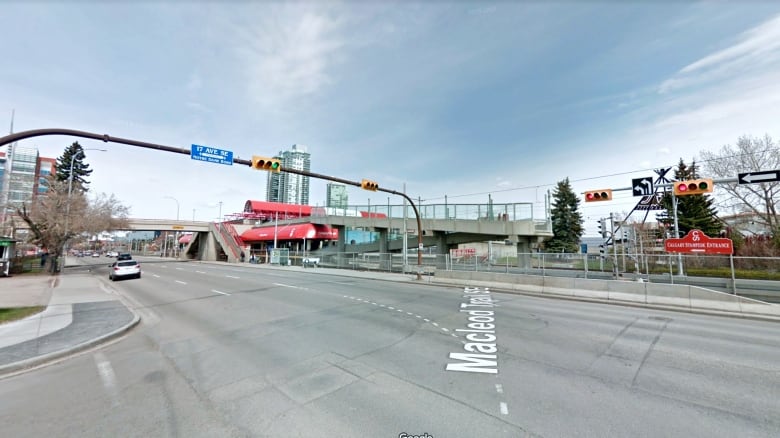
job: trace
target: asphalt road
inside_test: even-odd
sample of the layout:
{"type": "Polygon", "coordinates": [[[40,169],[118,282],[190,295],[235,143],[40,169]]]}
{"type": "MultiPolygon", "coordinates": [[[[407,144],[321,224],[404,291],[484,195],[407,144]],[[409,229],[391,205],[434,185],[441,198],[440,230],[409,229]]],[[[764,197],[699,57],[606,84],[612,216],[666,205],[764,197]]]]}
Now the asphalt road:
{"type": "Polygon", "coordinates": [[[0,381],[0,426],[4,436],[141,436],[398,437],[404,434],[436,437],[600,436],[780,437],[780,324],[505,294],[405,282],[382,281],[257,267],[142,260],[143,279],[110,283],[103,258],[94,271],[141,313],[142,324],[120,341],[51,366],[0,381]]]}

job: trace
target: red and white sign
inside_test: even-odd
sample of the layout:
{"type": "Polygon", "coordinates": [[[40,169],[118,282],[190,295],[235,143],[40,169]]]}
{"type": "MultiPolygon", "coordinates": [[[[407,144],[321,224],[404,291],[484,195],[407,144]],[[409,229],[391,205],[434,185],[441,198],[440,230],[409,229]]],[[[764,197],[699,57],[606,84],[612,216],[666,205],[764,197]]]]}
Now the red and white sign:
{"type": "Polygon", "coordinates": [[[733,240],[726,238],[710,238],[700,230],[691,230],[684,238],[671,238],[665,240],[665,248],[666,252],[681,253],[726,254],[733,254],[733,240]]]}
{"type": "Polygon", "coordinates": [[[450,250],[450,254],[452,257],[456,257],[473,256],[477,253],[475,248],[460,248],[458,249],[452,249],[450,250]]]}

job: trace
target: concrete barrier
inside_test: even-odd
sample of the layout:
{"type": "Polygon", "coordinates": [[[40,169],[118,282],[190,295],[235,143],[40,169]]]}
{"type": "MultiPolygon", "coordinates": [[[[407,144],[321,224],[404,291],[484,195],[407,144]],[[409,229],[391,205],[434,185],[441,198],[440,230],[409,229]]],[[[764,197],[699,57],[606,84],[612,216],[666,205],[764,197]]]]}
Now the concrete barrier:
{"type": "Polygon", "coordinates": [[[606,281],[606,288],[609,300],[616,301],[621,301],[646,304],[647,302],[647,283],[642,282],[620,281],[606,281]]]}
{"type": "Polygon", "coordinates": [[[627,303],[659,308],[669,308],[703,312],[725,313],[756,317],[765,317],[780,320],[780,306],[699,287],[682,284],[649,283],[621,280],[606,280],[565,277],[552,277],[484,272],[454,271],[436,271],[434,282],[474,287],[484,287],[530,293],[538,293],[564,297],[603,300],[619,303],[627,303]]]}

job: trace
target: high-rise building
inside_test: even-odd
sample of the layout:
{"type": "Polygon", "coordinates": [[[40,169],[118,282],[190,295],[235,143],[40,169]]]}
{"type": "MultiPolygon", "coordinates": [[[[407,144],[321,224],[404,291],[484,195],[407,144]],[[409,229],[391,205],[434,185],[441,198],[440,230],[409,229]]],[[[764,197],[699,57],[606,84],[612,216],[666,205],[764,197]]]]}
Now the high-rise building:
{"type": "Polygon", "coordinates": [[[342,209],[346,209],[348,206],[348,198],[347,189],[346,185],[337,183],[331,183],[333,182],[327,184],[326,191],[327,189],[326,198],[326,207],[330,207],[342,209]]]}
{"type": "Polygon", "coordinates": [[[48,189],[47,177],[55,173],[56,159],[52,158],[40,157],[36,147],[24,146],[12,144],[0,151],[0,235],[8,231],[5,226],[7,220],[15,215],[15,209],[25,204],[30,204],[36,196],[45,193],[48,189]]]}
{"type": "MultiPolygon", "coordinates": [[[[269,172],[268,179],[266,200],[272,202],[278,202],[294,204],[307,205],[309,201],[309,177],[285,172],[269,172]]],[[[310,171],[310,153],[307,152],[306,146],[300,145],[293,145],[289,151],[280,151],[276,158],[281,161],[282,169],[290,169],[310,171]]]]}

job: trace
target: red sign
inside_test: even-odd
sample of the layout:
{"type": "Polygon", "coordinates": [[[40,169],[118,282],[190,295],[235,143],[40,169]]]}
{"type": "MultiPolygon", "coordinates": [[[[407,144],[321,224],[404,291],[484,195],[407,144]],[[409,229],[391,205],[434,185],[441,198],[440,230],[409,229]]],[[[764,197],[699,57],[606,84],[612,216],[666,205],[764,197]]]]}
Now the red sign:
{"type": "Polygon", "coordinates": [[[691,230],[684,238],[670,238],[665,240],[665,248],[666,252],[683,253],[724,254],[733,254],[733,244],[731,239],[725,238],[711,238],[706,235],[700,230],[691,230]]]}

